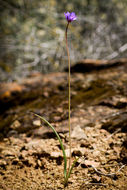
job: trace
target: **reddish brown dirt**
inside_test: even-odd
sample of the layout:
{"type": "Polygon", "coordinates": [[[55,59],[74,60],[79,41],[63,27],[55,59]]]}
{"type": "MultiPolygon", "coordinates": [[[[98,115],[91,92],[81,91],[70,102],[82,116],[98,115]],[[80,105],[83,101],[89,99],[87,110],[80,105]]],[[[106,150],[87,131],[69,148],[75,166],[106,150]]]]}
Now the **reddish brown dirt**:
{"type": "Polygon", "coordinates": [[[72,161],[76,156],[80,157],[73,170],[67,188],[63,187],[63,156],[57,139],[51,129],[47,126],[29,111],[33,111],[47,118],[55,127],[62,139],[67,155],[69,147],[68,138],[67,89],[67,73],[50,74],[44,76],[40,75],[26,79],[18,84],[11,84],[11,91],[2,84],[0,96],[0,105],[5,106],[1,109],[0,122],[1,137],[0,148],[0,189],[7,190],[49,190],[56,190],[60,189],[71,190],[88,190],[127,190],[127,165],[126,167],[127,158],[126,138],[127,127],[127,78],[126,65],[122,65],[113,68],[96,71],[88,73],[73,73],[71,77],[72,100],[71,111],[72,141],[72,161]]]}

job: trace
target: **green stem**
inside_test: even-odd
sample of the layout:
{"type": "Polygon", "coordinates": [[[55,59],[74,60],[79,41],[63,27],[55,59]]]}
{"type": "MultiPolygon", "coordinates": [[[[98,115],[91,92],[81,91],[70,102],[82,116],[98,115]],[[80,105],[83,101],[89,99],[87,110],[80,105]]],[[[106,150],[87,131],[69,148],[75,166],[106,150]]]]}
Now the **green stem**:
{"type": "Polygon", "coordinates": [[[69,23],[68,21],[66,28],[65,37],[66,41],[66,45],[68,60],[68,118],[69,132],[69,144],[70,150],[69,165],[69,169],[67,170],[70,170],[71,164],[71,129],[70,116],[71,108],[70,110],[71,100],[71,96],[70,81],[70,58],[68,45],[67,34],[68,29],[69,25],[69,23]]]}

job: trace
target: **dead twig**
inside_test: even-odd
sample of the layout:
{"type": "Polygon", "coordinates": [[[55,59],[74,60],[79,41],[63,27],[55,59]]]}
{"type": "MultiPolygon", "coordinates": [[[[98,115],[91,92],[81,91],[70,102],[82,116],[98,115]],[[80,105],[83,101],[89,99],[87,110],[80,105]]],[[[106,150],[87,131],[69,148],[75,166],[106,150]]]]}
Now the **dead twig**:
{"type": "Polygon", "coordinates": [[[115,132],[108,136],[106,139],[107,140],[113,136],[114,135],[121,131],[121,128],[118,128],[115,132]]]}
{"type": "Polygon", "coordinates": [[[99,183],[87,183],[84,185],[94,185],[103,186],[107,186],[107,184],[99,183]]]}
{"type": "Polygon", "coordinates": [[[111,177],[113,177],[125,167],[125,165],[123,165],[114,173],[106,174],[99,171],[93,166],[91,166],[96,172],[97,173],[100,175],[111,177]]]}

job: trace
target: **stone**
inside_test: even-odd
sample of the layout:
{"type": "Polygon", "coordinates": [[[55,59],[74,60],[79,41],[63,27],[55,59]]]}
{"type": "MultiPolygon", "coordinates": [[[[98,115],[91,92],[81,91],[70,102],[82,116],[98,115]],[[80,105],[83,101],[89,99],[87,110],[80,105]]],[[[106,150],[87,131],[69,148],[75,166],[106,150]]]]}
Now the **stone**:
{"type": "Polygon", "coordinates": [[[87,135],[86,137],[84,130],[82,129],[81,128],[78,124],[73,130],[71,136],[73,138],[75,138],[79,140],[82,139],[87,139],[87,135]]]}

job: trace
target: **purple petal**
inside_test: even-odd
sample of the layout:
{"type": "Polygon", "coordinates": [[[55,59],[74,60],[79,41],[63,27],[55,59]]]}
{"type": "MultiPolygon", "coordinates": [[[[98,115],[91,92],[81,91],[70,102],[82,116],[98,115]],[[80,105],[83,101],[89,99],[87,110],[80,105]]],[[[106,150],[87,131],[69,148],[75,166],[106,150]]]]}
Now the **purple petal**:
{"type": "Polygon", "coordinates": [[[71,16],[76,16],[74,12],[73,13],[72,11],[71,16]]]}
{"type": "Polygon", "coordinates": [[[68,13],[64,13],[64,14],[66,18],[69,17],[71,13],[67,12],[68,13]]]}
{"type": "Polygon", "coordinates": [[[72,12],[70,17],[71,17],[72,20],[76,20],[77,18],[77,17],[74,12],[72,12]]]}

